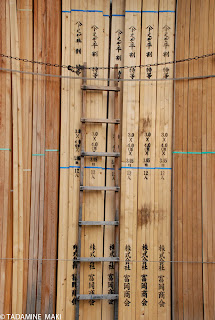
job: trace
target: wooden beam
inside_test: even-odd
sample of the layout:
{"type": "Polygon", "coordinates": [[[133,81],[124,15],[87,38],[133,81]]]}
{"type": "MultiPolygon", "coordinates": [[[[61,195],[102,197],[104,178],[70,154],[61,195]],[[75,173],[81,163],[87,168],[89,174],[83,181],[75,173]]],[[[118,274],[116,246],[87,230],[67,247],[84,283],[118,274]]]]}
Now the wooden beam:
{"type": "MultiPolygon", "coordinates": [[[[113,0],[112,3],[111,28],[111,43],[109,55],[110,55],[110,67],[114,67],[117,63],[118,67],[123,66],[124,52],[124,44],[125,4],[124,0],[117,1],[113,0]]],[[[119,86],[120,90],[118,94],[118,107],[116,104],[114,93],[109,93],[108,100],[108,118],[107,137],[107,152],[115,151],[118,147],[121,153],[121,127],[119,124],[118,128],[119,132],[115,132],[117,126],[109,125],[117,112],[120,119],[117,123],[121,123],[122,98],[123,94],[122,90],[123,86],[123,82],[118,82],[115,86],[119,86]]],[[[103,292],[104,294],[113,292],[113,281],[114,283],[114,292],[118,291],[118,282],[115,278],[115,274],[119,273],[118,268],[119,264],[109,263],[105,263],[103,266],[103,292]]],[[[104,236],[104,256],[111,256],[116,250],[116,233],[118,231],[110,226],[106,226],[104,236]]],[[[118,212],[117,207],[116,209],[118,199],[116,197],[120,198],[120,194],[114,194],[111,192],[106,192],[105,205],[105,220],[114,220],[115,216],[118,212]]],[[[118,311],[118,301],[112,301],[102,300],[102,317],[104,320],[113,319],[118,311]]],[[[109,186],[113,186],[117,183],[115,172],[115,160],[108,158],[106,164],[106,184],[109,186]]],[[[113,70],[115,69],[110,69],[109,77],[112,79],[115,78],[122,77],[123,69],[113,70]]],[[[118,178],[120,182],[120,171],[118,171],[118,178]]],[[[121,163],[121,159],[118,159],[118,163],[121,163]]],[[[109,85],[114,85],[111,81],[109,85]]]]}
{"type": "MultiPolygon", "coordinates": [[[[59,215],[58,238],[58,258],[64,260],[68,258],[68,236],[69,192],[69,169],[61,169],[64,167],[70,167],[69,141],[70,119],[70,81],[72,80],[62,78],[61,83],[61,105],[65,106],[61,110],[61,120],[60,155],[60,176],[59,199],[59,215]]],[[[70,37],[70,0],[62,0],[62,63],[68,65],[71,63],[70,58],[71,46],[70,37]]],[[[67,264],[65,261],[59,261],[58,264],[57,287],[57,299],[56,312],[61,314],[62,318],[66,318],[66,310],[67,264]]],[[[62,75],[70,76],[70,72],[66,68],[61,70],[62,75]]],[[[74,316],[74,311],[70,314],[74,316]]]]}
{"type": "MultiPolygon", "coordinates": [[[[24,200],[24,223],[25,227],[24,244],[24,258],[28,259],[29,241],[29,228],[30,218],[31,196],[31,168],[32,146],[32,112],[33,90],[33,75],[22,74],[20,75],[21,81],[21,96],[22,108],[23,130],[23,182],[24,184],[23,188],[24,200]]],[[[33,22],[32,1],[24,0],[17,0],[17,13],[19,29],[20,53],[20,57],[26,57],[26,59],[33,60],[33,22]]],[[[25,313],[26,309],[27,293],[28,260],[24,261],[24,271],[23,294],[23,312],[25,313]]],[[[33,65],[30,63],[20,62],[20,66],[21,70],[33,72],[33,65]]]]}
{"type": "MultiPolygon", "coordinates": [[[[0,184],[0,199],[1,205],[0,226],[1,230],[0,239],[0,259],[3,259],[7,257],[12,257],[12,251],[13,247],[12,240],[12,209],[11,202],[13,195],[11,191],[13,187],[12,183],[12,125],[11,76],[9,73],[1,72],[0,81],[0,127],[0,184]]],[[[12,278],[12,261],[0,260],[0,285],[2,289],[0,297],[0,313],[4,314],[11,312],[12,292],[11,288],[12,278]]],[[[1,5],[0,28],[0,37],[1,39],[0,44],[1,52],[6,52],[7,55],[11,55],[10,48],[10,30],[9,7],[9,2],[4,1],[1,5]]],[[[10,60],[1,58],[0,65],[3,68],[10,68],[10,60]]]]}
{"type": "MultiPolygon", "coordinates": [[[[123,83],[123,107],[122,130],[122,146],[121,195],[120,226],[120,254],[119,283],[119,319],[133,319],[136,309],[136,263],[131,261],[137,261],[136,249],[137,207],[137,180],[138,172],[136,168],[138,167],[138,134],[139,112],[139,82],[133,81],[123,83]]],[[[138,0],[126,0],[125,5],[125,26],[124,49],[124,65],[131,67],[124,70],[124,78],[135,79],[139,79],[140,75],[140,68],[132,67],[140,64],[141,12],[142,1],[138,0]]]]}
{"type": "MultiPolygon", "coordinates": [[[[59,150],[60,118],[60,78],[45,77],[46,94],[45,97],[46,102],[45,115],[45,187],[44,192],[45,196],[44,201],[44,213],[43,236],[43,259],[57,259],[57,241],[58,207],[58,198],[59,188],[58,184],[59,180],[59,150]]],[[[53,2],[49,0],[46,0],[46,11],[47,15],[46,24],[46,61],[53,64],[61,64],[61,1],[59,0],[53,2]]],[[[40,312],[44,318],[46,314],[51,314],[55,313],[56,295],[56,269],[57,261],[43,261],[42,271],[41,308],[40,312]]],[[[61,69],[56,67],[46,67],[46,73],[58,75],[61,74],[61,69]]]]}
{"type": "MultiPolygon", "coordinates": [[[[22,313],[23,293],[23,279],[24,275],[23,254],[24,245],[23,230],[24,225],[23,214],[23,159],[22,152],[23,154],[22,141],[22,114],[21,97],[20,74],[12,74],[12,98],[13,120],[13,257],[16,259],[13,264],[13,285],[12,308],[12,313],[22,313]]],[[[10,27],[11,33],[10,37],[11,43],[11,54],[15,56],[19,56],[19,49],[18,30],[17,19],[16,2],[10,1],[9,9],[10,7],[10,27]]],[[[12,63],[12,68],[20,70],[20,62],[15,60],[12,63]]]]}
{"type": "MultiPolygon", "coordinates": [[[[42,278],[42,261],[36,259],[42,259],[43,255],[43,248],[44,204],[44,191],[45,169],[45,163],[44,159],[45,155],[45,91],[45,78],[42,76],[34,77],[33,98],[33,122],[32,145],[32,170],[31,193],[31,209],[30,226],[29,259],[28,278],[27,300],[26,313],[41,313],[41,300],[42,278]]],[[[34,1],[34,59],[38,61],[45,61],[46,51],[46,37],[44,37],[46,26],[46,9],[45,0],[34,1]]],[[[34,66],[34,72],[45,73],[45,66],[36,64],[34,66]]]]}
{"type": "MultiPolygon", "coordinates": [[[[136,309],[136,317],[140,319],[143,314],[146,320],[157,319],[157,313],[158,305],[157,301],[158,289],[157,272],[158,264],[146,261],[156,261],[156,250],[157,244],[155,236],[157,231],[155,225],[157,213],[155,210],[155,170],[150,168],[155,168],[156,116],[156,102],[157,82],[140,82],[140,107],[139,130],[139,167],[141,167],[138,172],[138,202],[137,225],[137,261],[141,261],[137,265],[137,286],[136,309]]],[[[157,46],[158,40],[158,13],[159,1],[142,1],[142,30],[141,53],[141,65],[154,64],[158,62],[157,54],[158,50],[157,46]]],[[[157,75],[157,66],[141,68],[141,79],[156,79],[157,75]]]]}

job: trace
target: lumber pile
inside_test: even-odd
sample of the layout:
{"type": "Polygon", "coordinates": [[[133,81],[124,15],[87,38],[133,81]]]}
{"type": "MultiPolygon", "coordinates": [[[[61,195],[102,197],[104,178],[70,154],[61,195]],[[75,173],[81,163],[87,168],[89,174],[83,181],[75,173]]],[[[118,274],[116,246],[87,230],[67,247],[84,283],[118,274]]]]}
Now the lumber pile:
{"type": "MultiPolygon", "coordinates": [[[[175,96],[174,161],[174,175],[173,179],[174,187],[173,199],[174,219],[174,244],[173,259],[180,262],[174,264],[173,291],[173,305],[175,319],[212,319],[215,315],[212,301],[214,296],[214,283],[212,279],[214,272],[213,264],[214,260],[213,243],[213,195],[214,177],[213,172],[214,156],[213,141],[214,129],[212,124],[213,118],[213,79],[181,80],[175,84],[175,96]]],[[[176,51],[176,59],[184,59],[213,52],[214,48],[214,1],[180,1],[177,8],[176,51]]],[[[197,77],[212,74],[214,59],[210,58],[180,63],[176,65],[176,77],[197,77]]]]}
{"type": "Polygon", "coordinates": [[[215,290],[214,281],[214,193],[215,178],[214,77],[214,55],[207,56],[215,51],[215,0],[55,0],[1,0],[0,5],[0,241],[0,314],[12,313],[23,314],[61,314],[61,319],[79,320],[141,319],[152,320],[170,319],[201,320],[215,318],[214,303],[215,290]],[[100,295],[117,294],[116,301],[88,295],[100,295]],[[117,237],[119,229],[119,262],[107,261],[117,256],[117,237]],[[102,90],[105,86],[120,87],[120,93],[102,90]],[[115,193],[104,188],[114,188],[119,178],[120,192],[115,193]],[[104,152],[112,155],[120,149],[120,158],[104,157],[104,152]],[[82,90],[82,84],[94,86],[94,90],[82,90]],[[120,205],[120,223],[116,222],[118,202],[120,205]],[[106,261],[89,262],[88,258],[100,258],[106,261]],[[120,118],[119,126],[108,120],[120,118]],[[119,103],[119,116],[115,110],[117,99],[119,103]],[[115,292],[119,273],[119,292],[115,292]],[[83,158],[80,148],[89,153],[83,158]],[[82,118],[82,105],[85,112],[85,123],[82,118]],[[80,191],[83,186],[88,186],[88,190],[80,191]],[[79,223],[80,204],[82,216],[79,223]],[[100,186],[99,190],[91,189],[100,186]]]}

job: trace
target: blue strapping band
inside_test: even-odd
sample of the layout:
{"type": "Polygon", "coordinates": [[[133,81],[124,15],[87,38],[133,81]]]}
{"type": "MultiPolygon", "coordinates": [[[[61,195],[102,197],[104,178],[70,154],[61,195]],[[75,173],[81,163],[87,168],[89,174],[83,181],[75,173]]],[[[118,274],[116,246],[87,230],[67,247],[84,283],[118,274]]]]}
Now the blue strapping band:
{"type": "Polygon", "coordinates": [[[143,169],[148,170],[149,169],[153,170],[158,169],[166,170],[170,170],[173,168],[161,167],[121,167],[121,169],[143,169]]]}
{"type": "Polygon", "coordinates": [[[175,13],[175,11],[171,10],[163,10],[159,11],[159,13],[175,13]]]}
{"type": "Polygon", "coordinates": [[[64,10],[66,11],[62,11],[63,13],[68,12],[66,13],[75,12],[88,12],[99,13],[103,13],[103,11],[101,10],[88,10],[74,9],[69,10],[71,11],[64,10]]]}
{"type": "Polygon", "coordinates": [[[141,12],[145,13],[158,13],[158,11],[144,10],[144,11],[141,12]]]}
{"type": "Polygon", "coordinates": [[[85,166],[84,168],[97,169],[105,169],[103,167],[99,167],[89,166],[85,166]]]}
{"type": "Polygon", "coordinates": [[[103,14],[104,17],[110,17],[110,15],[103,14]]]}
{"type": "MultiPolygon", "coordinates": [[[[137,169],[154,170],[170,170],[173,168],[163,167],[122,167],[120,168],[119,169],[119,170],[124,169],[137,169]]],[[[95,169],[99,169],[106,170],[104,169],[111,170],[115,170],[115,168],[107,168],[101,167],[87,166],[83,167],[86,168],[95,169]]],[[[60,169],[78,168],[80,168],[80,166],[79,166],[70,166],[66,167],[60,167],[60,169]]]]}
{"type": "Polygon", "coordinates": [[[141,13],[141,11],[124,11],[127,13],[141,13]]]}
{"type": "Polygon", "coordinates": [[[125,17],[125,14],[112,14],[112,18],[114,16],[120,16],[125,17]]]}

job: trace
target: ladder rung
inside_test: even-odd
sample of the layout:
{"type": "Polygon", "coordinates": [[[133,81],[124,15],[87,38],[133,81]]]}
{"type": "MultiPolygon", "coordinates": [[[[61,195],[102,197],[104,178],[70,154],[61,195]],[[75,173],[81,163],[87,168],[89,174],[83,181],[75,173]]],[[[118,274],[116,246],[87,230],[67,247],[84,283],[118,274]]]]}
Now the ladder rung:
{"type": "Polygon", "coordinates": [[[79,221],[79,225],[87,225],[91,226],[96,225],[94,226],[110,225],[114,225],[118,226],[119,225],[119,221],[79,221]]]}
{"type": "Polygon", "coordinates": [[[81,156],[93,156],[91,157],[95,156],[96,158],[96,156],[101,157],[119,157],[120,155],[120,153],[116,152],[86,152],[82,151],[81,154],[81,156]]]}
{"type": "Polygon", "coordinates": [[[81,122],[86,123],[101,123],[116,124],[120,124],[120,119],[102,119],[86,118],[88,119],[84,118],[81,118],[81,122]]]}
{"type": "Polygon", "coordinates": [[[120,91],[120,88],[116,86],[102,86],[86,85],[82,85],[81,88],[83,90],[89,90],[104,91],[113,91],[117,92],[120,91]]]}
{"type": "Polygon", "coordinates": [[[111,300],[118,300],[118,294],[113,294],[99,295],[93,294],[95,295],[81,294],[77,294],[77,299],[82,300],[106,300],[104,299],[111,300]]]}
{"type": "Polygon", "coordinates": [[[77,257],[77,260],[75,261],[82,262],[115,262],[119,261],[119,257],[77,257]]]}
{"type": "Polygon", "coordinates": [[[95,186],[80,186],[80,191],[86,190],[87,191],[119,191],[120,188],[118,187],[110,187],[100,186],[102,187],[97,186],[93,187],[95,186]]]}

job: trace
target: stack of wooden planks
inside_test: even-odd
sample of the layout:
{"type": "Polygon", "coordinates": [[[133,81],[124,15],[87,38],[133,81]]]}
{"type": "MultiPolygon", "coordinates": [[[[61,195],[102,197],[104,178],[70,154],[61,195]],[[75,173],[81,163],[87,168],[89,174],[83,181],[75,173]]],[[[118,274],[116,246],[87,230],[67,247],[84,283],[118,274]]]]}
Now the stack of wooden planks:
{"type": "MultiPolygon", "coordinates": [[[[177,319],[215,319],[214,302],[215,293],[214,278],[214,221],[215,145],[213,77],[200,78],[214,73],[214,60],[213,56],[197,59],[215,51],[215,0],[180,0],[166,0],[1,0],[0,5],[0,54],[32,60],[31,62],[0,56],[0,68],[18,70],[10,73],[0,69],[0,288],[0,314],[13,313],[50,314],[61,314],[61,319],[75,319],[76,305],[80,178],[81,142],[87,152],[114,152],[119,148],[121,153],[119,174],[121,182],[120,199],[119,319],[177,319]],[[115,133],[113,124],[85,123],[86,132],[81,132],[81,117],[83,94],[81,89],[84,63],[86,64],[87,85],[101,86],[116,85],[120,86],[119,103],[121,125],[119,133],[115,133]],[[172,62],[195,57],[188,61],[172,62]],[[174,77],[191,79],[172,80],[174,77]],[[118,137],[121,145],[115,145],[118,137]],[[118,63],[118,71],[113,69],[118,63]]],[[[115,277],[118,271],[118,264],[111,262],[87,262],[80,263],[80,294],[113,294],[115,277]]],[[[81,234],[81,257],[114,257],[116,248],[115,239],[115,227],[111,225],[84,225],[81,234]]],[[[83,221],[114,221],[116,205],[114,191],[84,191],[83,196],[83,221]]],[[[84,159],[84,186],[115,186],[115,161],[109,157],[91,156],[84,159]]],[[[115,100],[113,92],[86,91],[86,118],[115,119],[115,100]]],[[[79,301],[79,319],[114,320],[114,300],[91,300],[79,301]]]]}
{"type": "MultiPolygon", "coordinates": [[[[213,265],[214,261],[213,236],[214,229],[213,204],[214,170],[214,148],[213,139],[214,135],[213,120],[214,115],[213,106],[213,78],[177,81],[175,85],[175,94],[174,163],[174,188],[173,199],[174,221],[174,244],[173,259],[180,262],[174,264],[173,291],[173,308],[175,319],[213,319],[215,315],[213,306],[214,294],[214,269],[213,265]]],[[[178,2],[176,34],[176,60],[203,55],[214,51],[214,14],[215,6],[214,1],[191,0],[178,2]]],[[[214,58],[209,58],[180,63],[176,64],[176,77],[193,77],[204,76],[212,74],[214,69],[214,58]]]]}

